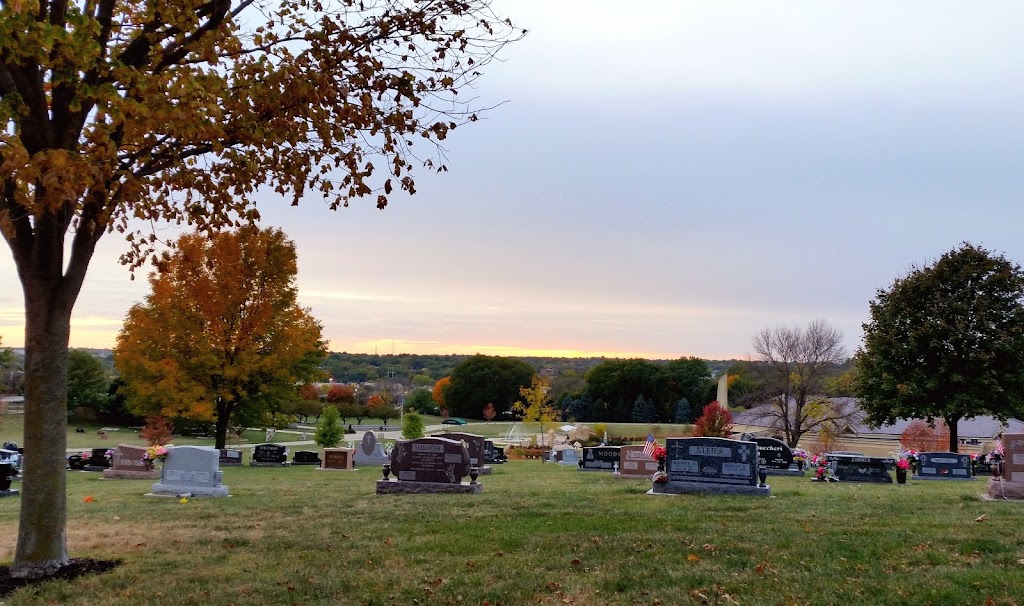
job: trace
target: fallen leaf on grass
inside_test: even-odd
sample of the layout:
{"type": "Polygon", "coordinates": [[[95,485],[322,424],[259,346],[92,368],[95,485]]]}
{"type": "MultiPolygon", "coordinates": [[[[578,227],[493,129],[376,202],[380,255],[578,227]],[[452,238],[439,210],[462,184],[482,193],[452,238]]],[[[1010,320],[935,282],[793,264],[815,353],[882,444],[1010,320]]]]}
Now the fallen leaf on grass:
{"type": "Polygon", "coordinates": [[[571,565],[576,566],[580,565],[581,563],[580,559],[576,558],[575,558],[571,561],[571,565]]]}
{"type": "Polygon", "coordinates": [[[475,567],[475,563],[471,561],[466,561],[465,566],[467,570],[471,570],[475,567]]]}
{"type": "Polygon", "coordinates": [[[384,545],[388,545],[392,544],[392,537],[388,536],[384,541],[384,545]]]}
{"type": "Polygon", "coordinates": [[[976,520],[973,521],[977,522],[981,522],[986,520],[987,516],[987,514],[982,514],[982,515],[974,519],[976,520]]]}
{"type": "Polygon", "coordinates": [[[687,560],[690,562],[699,562],[701,558],[697,555],[692,553],[687,555],[687,560]]]}
{"type": "Polygon", "coordinates": [[[704,544],[702,548],[706,551],[714,551],[718,548],[715,545],[711,544],[704,544]]]}
{"type": "Polygon", "coordinates": [[[552,581],[547,584],[547,588],[552,591],[556,591],[559,589],[560,585],[557,583],[552,581]]]}

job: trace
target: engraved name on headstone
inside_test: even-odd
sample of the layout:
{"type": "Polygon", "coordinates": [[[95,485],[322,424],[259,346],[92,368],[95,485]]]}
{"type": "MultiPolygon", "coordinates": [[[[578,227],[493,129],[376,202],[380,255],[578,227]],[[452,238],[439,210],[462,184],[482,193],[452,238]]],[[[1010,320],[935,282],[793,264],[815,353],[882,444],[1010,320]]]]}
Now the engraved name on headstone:
{"type": "Polygon", "coordinates": [[[442,438],[430,437],[411,440],[401,440],[397,442],[391,454],[391,470],[400,481],[430,482],[439,483],[461,483],[462,478],[468,475],[471,466],[468,448],[463,442],[442,438]]]}

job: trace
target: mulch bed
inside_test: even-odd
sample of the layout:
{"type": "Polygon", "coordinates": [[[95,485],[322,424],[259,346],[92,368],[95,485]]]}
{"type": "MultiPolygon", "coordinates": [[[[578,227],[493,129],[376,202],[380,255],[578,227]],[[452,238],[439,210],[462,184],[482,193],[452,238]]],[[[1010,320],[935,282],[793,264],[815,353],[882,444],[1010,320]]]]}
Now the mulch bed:
{"type": "Polygon", "coordinates": [[[62,567],[56,574],[49,576],[33,579],[15,578],[10,576],[10,566],[0,566],[0,599],[24,587],[48,582],[55,579],[72,580],[84,575],[99,574],[110,571],[122,564],[122,560],[101,560],[72,558],[67,566],[62,567]]]}

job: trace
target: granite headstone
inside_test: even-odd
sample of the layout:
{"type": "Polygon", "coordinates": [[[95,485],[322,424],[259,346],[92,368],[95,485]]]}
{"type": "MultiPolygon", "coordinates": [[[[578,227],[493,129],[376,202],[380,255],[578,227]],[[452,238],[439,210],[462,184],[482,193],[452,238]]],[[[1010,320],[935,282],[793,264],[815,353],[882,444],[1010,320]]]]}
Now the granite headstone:
{"type": "Polygon", "coordinates": [[[317,452],[304,450],[302,451],[296,451],[293,456],[292,465],[315,465],[320,466],[322,462],[317,452]]]}
{"type": "Polygon", "coordinates": [[[155,479],[161,474],[153,468],[153,462],[144,458],[147,448],[121,444],[115,449],[111,460],[112,467],[103,471],[104,478],[143,479],[155,479]]]}
{"type": "Polygon", "coordinates": [[[582,457],[583,463],[582,470],[587,471],[605,471],[612,472],[619,466],[620,458],[620,447],[616,446],[597,446],[593,447],[584,447],[582,457]]]}
{"type": "Polygon", "coordinates": [[[836,479],[842,482],[892,483],[892,478],[887,470],[895,467],[896,460],[891,458],[860,456],[848,454],[827,453],[826,458],[828,465],[836,479]]]}
{"type": "Polygon", "coordinates": [[[250,466],[281,466],[288,465],[287,458],[287,448],[280,444],[267,443],[254,446],[250,466]]]}
{"type": "Polygon", "coordinates": [[[383,446],[377,439],[376,434],[372,431],[366,431],[359,445],[356,450],[353,461],[356,466],[379,467],[384,464],[389,462],[389,457],[384,453],[383,446]]]}
{"type": "Polygon", "coordinates": [[[470,462],[472,467],[477,467],[480,475],[487,475],[492,472],[491,468],[485,465],[485,440],[484,436],[460,432],[445,432],[447,433],[435,434],[437,437],[466,442],[470,456],[470,462]]]}
{"type": "Polygon", "coordinates": [[[620,456],[618,470],[619,477],[638,477],[650,478],[658,469],[657,461],[653,458],[644,454],[644,446],[636,445],[630,445],[620,447],[620,456]]]}
{"type": "Polygon", "coordinates": [[[753,442],[710,437],[668,438],[666,442],[666,469],[667,481],[663,483],[655,481],[650,493],[657,494],[709,493],[716,494],[738,494],[762,496],[770,495],[770,486],[758,486],[757,444],[753,442]]]}
{"type": "Polygon", "coordinates": [[[971,464],[970,454],[946,452],[919,452],[918,472],[914,479],[970,480],[974,479],[971,472],[971,464]]]}
{"type": "Polygon", "coordinates": [[[160,482],[153,485],[151,494],[158,496],[171,496],[182,495],[223,497],[228,496],[228,487],[221,484],[222,473],[219,469],[219,450],[210,447],[188,446],[169,447],[162,469],[160,482]]]}
{"type": "Polygon", "coordinates": [[[325,448],[323,459],[320,469],[329,470],[341,470],[350,471],[354,470],[353,461],[355,449],[351,448],[336,447],[334,448],[325,448]]]}
{"type": "Polygon", "coordinates": [[[228,466],[242,466],[243,454],[242,450],[233,449],[219,449],[219,464],[221,467],[228,466]]]}

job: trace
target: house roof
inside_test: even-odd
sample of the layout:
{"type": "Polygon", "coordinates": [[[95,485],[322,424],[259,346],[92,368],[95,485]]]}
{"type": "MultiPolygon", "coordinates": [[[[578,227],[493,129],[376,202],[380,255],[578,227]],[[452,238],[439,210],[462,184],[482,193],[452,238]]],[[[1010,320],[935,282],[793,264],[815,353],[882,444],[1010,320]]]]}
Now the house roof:
{"type": "MultiPolygon", "coordinates": [[[[864,436],[899,436],[915,419],[902,419],[892,424],[888,424],[877,427],[870,427],[865,421],[867,414],[859,407],[859,398],[830,398],[834,405],[850,410],[845,423],[840,429],[843,433],[864,436]]],[[[1003,423],[991,416],[979,416],[974,418],[960,420],[957,425],[958,437],[962,439],[994,439],[1003,431],[1014,433],[1024,433],[1024,421],[1015,418],[1003,423]]],[[[769,413],[772,409],[771,404],[762,404],[733,415],[734,424],[770,428],[772,417],[769,413]]]]}

